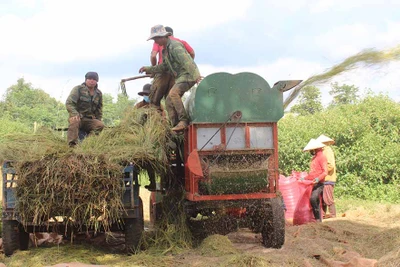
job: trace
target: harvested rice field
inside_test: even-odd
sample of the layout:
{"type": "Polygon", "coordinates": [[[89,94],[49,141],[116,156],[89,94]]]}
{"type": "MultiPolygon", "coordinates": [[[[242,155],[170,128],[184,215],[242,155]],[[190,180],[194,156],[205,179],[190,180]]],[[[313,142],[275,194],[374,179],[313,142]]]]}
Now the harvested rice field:
{"type": "MultiPolygon", "coordinates": [[[[374,203],[356,200],[337,200],[339,217],[325,220],[320,224],[313,223],[297,226],[293,226],[288,223],[286,227],[286,241],[282,249],[266,249],[261,244],[261,236],[244,229],[224,236],[220,235],[213,235],[206,238],[198,246],[190,246],[173,238],[173,232],[180,230],[173,227],[166,229],[171,235],[166,234],[160,238],[164,240],[171,236],[170,243],[165,243],[161,246],[151,246],[136,255],[128,256],[118,251],[118,235],[113,242],[106,242],[104,236],[98,236],[72,244],[63,241],[58,245],[44,244],[37,247],[32,246],[28,251],[17,251],[12,257],[5,257],[1,254],[1,261],[10,267],[19,266],[166,266],[317,266],[400,266],[400,205],[374,203]]],[[[148,206],[149,192],[141,189],[141,196],[144,201],[146,237],[150,239],[154,237],[153,230],[149,222],[148,206]]]]}

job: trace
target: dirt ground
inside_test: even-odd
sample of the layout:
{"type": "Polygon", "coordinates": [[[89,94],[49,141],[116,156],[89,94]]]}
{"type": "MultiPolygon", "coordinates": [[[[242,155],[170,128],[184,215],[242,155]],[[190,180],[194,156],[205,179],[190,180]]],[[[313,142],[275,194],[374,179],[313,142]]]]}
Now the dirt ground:
{"type": "MultiPolygon", "coordinates": [[[[102,248],[98,249],[93,244],[85,246],[65,244],[58,246],[46,246],[18,252],[10,258],[0,258],[7,266],[67,266],[71,267],[86,266],[248,266],[330,266],[334,267],[345,266],[400,266],[400,205],[372,203],[363,201],[349,200],[337,200],[339,218],[325,220],[321,223],[314,223],[298,226],[287,224],[286,229],[285,243],[282,249],[266,249],[261,244],[261,236],[246,229],[231,233],[226,236],[214,235],[206,238],[200,246],[192,249],[183,248],[156,252],[145,251],[136,255],[128,256],[102,248]]],[[[150,226],[148,210],[150,193],[146,190],[142,190],[141,196],[144,204],[146,227],[150,226]]]]}

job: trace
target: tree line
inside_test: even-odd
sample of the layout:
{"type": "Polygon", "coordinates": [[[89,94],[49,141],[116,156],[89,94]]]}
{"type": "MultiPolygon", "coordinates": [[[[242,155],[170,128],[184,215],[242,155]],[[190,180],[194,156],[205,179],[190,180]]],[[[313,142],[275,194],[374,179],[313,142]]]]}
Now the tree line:
{"type": "MultiPolygon", "coordinates": [[[[278,123],[279,140],[279,162],[280,172],[286,176],[290,175],[292,171],[305,171],[309,170],[310,154],[301,151],[309,140],[323,134],[332,138],[337,142],[332,146],[336,156],[338,175],[338,180],[335,191],[338,197],[348,197],[395,202],[400,202],[400,143],[400,105],[386,95],[369,92],[364,96],[360,97],[358,86],[333,83],[329,93],[333,99],[325,109],[321,102],[321,93],[318,87],[305,87],[299,96],[297,104],[292,107],[278,123]]],[[[6,134],[18,132],[32,133],[34,122],[50,128],[59,127],[67,127],[68,114],[64,104],[51,97],[41,89],[34,88],[23,79],[19,79],[16,84],[8,88],[0,103],[0,143],[6,134]]],[[[135,100],[131,100],[120,93],[115,102],[111,95],[104,93],[104,121],[107,126],[117,125],[122,117],[126,108],[135,104],[135,100]]]]}
{"type": "Polygon", "coordinates": [[[359,88],[353,85],[333,83],[329,92],[333,99],[325,109],[321,103],[321,93],[317,87],[305,87],[299,96],[298,103],[292,107],[278,123],[279,137],[279,158],[280,170],[285,176],[289,176],[292,171],[308,171],[311,155],[301,151],[311,138],[317,138],[321,133],[333,138],[336,142],[333,147],[336,157],[338,176],[335,192],[339,197],[349,197],[380,201],[400,202],[400,153],[400,104],[384,94],[375,94],[369,91],[362,98],[359,93],[359,88]]]}
{"type": "MultiPolygon", "coordinates": [[[[39,88],[33,88],[32,84],[27,82],[22,78],[7,89],[0,103],[0,120],[3,126],[6,124],[9,126],[9,130],[3,128],[0,133],[18,131],[27,132],[31,131],[35,121],[38,125],[53,128],[64,128],[68,126],[68,113],[65,107],[65,103],[61,103],[39,88]]],[[[103,120],[106,126],[113,126],[118,124],[122,117],[126,108],[135,104],[136,100],[128,99],[128,97],[120,93],[115,102],[111,94],[103,94],[103,120]]]]}

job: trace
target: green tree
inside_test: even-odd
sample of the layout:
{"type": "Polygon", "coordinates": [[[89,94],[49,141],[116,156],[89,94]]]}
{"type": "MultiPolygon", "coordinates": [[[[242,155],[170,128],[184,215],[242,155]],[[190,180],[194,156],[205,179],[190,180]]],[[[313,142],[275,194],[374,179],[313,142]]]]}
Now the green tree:
{"type": "Polygon", "coordinates": [[[336,106],[336,105],[349,104],[353,104],[357,102],[359,95],[358,97],[359,88],[353,85],[348,85],[346,84],[340,85],[336,82],[331,84],[331,88],[332,88],[329,92],[329,93],[333,98],[331,105],[336,106]]]}
{"type": "Polygon", "coordinates": [[[295,105],[291,108],[291,112],[298,113],[299,115],[303,115],[314,114],[323,110],[323,107],[321,101],[321,94],[320,89],[314,86],[307,86],[302,89],[302,90],[299,96],[299,103],[295,105]]]}
{"type": "Polygon", "coordinates": [[[113,98],[111,94],[103,94],[103,122],[108,126],[114,126],[119,124],[124,115],[126,109],[135,105],[136,100],[131,100],[127,97],[122,94],[119,94],[116,103],[114,103],[113,98]]]}
{"type": "Polygon", "coordinates": [[[338,176],[335,193],[339,197],[348,197],[396,202],[400,203],[400,172],[398,167],[400,163],[400,105],[385,95],[370,95],[351,105],[338,105],[312,115],[296,116],[289,114],[278,122],[279,138],[279,167],[283,175],[290,175],[292,170],[301,171],[308,171],[311,158],[309,153],[301,151],[311,138],[316,138],[321,134],[325,134],[334,139],[333,149],[335,153],[338,176]]]}
{"type": "Polygon", "coordinates": [[[35,122],[39,123],[40,125],[51,126],[62,126],[66,125],[68,116],[64,104],[51,97],[47,93],[40,89],[33,88],[31,84],[27,82],[22,78],[17,81],[17,84],[13,85],[7,89],[3,100],[0,106],[3,116],[7,116],[10,119],[31,125],[35,122]]]}

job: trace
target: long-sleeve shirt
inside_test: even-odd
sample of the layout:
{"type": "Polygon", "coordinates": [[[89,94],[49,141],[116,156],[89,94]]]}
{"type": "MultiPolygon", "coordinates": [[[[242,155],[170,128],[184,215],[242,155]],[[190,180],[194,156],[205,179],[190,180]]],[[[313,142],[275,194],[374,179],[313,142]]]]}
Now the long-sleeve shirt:
{"type": "Polygon", "coordinates": [[[328,173],[326,177],[325,178],[325,182],[336,182],[337,178],[336,170],[336,166],[334,153],[331,147],[329,146],[325,146],[323,149],[323,153],[327,159],[328,173]]]}
{"type": "Polygon", "coordinates": [[[313,157],[310,164],[310,171],[306,179],[310,179],[309,180],[317,178],[319,179],[319,182],[324,182],[325,178],[328,173],[328,167],[327,160],[324,154],[323,153],[322,149],[318,150],[317,150],[316,154],[313,157]]]}
{"type": "Polygon", "coordinates": [[[69,113],[69,117],[73,117],[79,115],[83,117],[93,117],[99,120],[103,119],[102,118],[102,111],[103,103],[102,94],[100,90],[95,86],[95,91],[92,97],[88,88],[84,83],[74,87],[66,101],[66,108],[69,113]]]}
{"type": "Polygon", "coordinates": [[[175,78],[175,83],[190,82],[196,82],[200,78],[200,74],[197,65],[189,54],[184,47],[183,44],[175,40],[168,39],[167,43],[162,52],[163,56],[163,63],[159,65],[146,67],[147,71],[151,73],[157,73],[168,72],[172,74],[175,78]]]}
{"type": "MultiPolygon", "coordinates": [[[[163,46],[158,45],[155,41],[153,44],[152,52],[153,51],[158,53],[158,64],[162,64],[163,60],[162,58],[162,54],[163,46]]],[[[194,51],[194,50],[186,41],[173,37],[175,36],[172,36],[168,37],[172,40],[174,40],[178,41],[182,43],[189,54],[193,53],[194,51]]]]}

